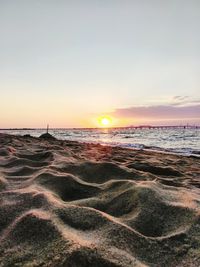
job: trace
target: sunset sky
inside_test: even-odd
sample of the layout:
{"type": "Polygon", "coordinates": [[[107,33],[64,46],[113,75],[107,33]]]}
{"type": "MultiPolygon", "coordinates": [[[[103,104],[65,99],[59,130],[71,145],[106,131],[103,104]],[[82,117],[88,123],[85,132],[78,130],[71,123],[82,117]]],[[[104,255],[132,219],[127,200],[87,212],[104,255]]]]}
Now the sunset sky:
{"type": "Polygon", "coordinates": [[[15,127],[45,127],[48,122],[53,127],[98,127],[98,118],[105,115],[112,117],[112,126],[121,126],[147,124],[173,124],[194,123],[200,125],[200,6],[200,0],[80,0],[0,0],[0,128],[15,127]]]}

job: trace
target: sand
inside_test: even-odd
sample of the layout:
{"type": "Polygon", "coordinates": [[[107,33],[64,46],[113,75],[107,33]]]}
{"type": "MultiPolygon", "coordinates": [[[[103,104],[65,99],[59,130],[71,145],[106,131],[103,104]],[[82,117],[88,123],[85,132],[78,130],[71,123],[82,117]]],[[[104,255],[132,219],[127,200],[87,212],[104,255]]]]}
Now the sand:
{"type": "Polygon", "coordinates": [[[27,136],[23,137],[0,134],[0,266],[17,266],[108,267],[150,266],[200,266],[200,158],[158,153],[149,151],[136,150],[66,141],[40,139],[27,136]]]}

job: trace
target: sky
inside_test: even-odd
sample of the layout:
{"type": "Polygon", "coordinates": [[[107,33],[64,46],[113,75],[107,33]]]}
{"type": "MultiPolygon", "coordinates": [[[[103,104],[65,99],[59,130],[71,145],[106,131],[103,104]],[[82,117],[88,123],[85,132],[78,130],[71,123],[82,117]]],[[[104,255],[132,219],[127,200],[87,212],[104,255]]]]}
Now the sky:
{"type": "Polygon", "coordinates": [[[200,125],[200,15],[200,0],[192,0],[83,0],[0,0],[0,128],[21,127],[46,127],[47,122],[52,127],[97,127],[99,116],[109,116],[112,120],[112,126],[123,126],[147,124],[157,125],[164,124],[171,125],[191,123],[200,125]]]}

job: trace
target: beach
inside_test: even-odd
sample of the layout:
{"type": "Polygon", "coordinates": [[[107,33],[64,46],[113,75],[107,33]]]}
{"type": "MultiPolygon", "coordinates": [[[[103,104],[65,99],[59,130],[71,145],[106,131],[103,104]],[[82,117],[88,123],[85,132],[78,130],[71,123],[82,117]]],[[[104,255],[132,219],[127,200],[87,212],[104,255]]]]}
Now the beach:
{"type": "Polygon", "coordinates": [[[200,158],[193,156],[187,156],[136,149],[125,148],[63,140],[45,139],[28,136],[17,136],[5,134],[0,134],[0,266],[18,266],[101,267],[164,266],[200,266],[200,158]]]}

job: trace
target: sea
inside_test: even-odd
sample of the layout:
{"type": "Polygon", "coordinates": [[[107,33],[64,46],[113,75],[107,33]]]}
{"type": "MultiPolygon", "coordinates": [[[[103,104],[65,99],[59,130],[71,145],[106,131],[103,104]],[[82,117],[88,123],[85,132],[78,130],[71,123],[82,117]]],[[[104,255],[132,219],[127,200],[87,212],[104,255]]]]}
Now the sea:
{"type": "MultiPolygon", "coordinates": [[[[90,143],[98,143],[103,145],[118,146],[133,149],[141,149],[159,151],[178,154],[187,155],[193,155],[200,158],[200,127],[184,128],[185,127],[157,128],[149,127],[143,128],[137,127],[139,128],[128,127],[130,128],[115,128],[103,129],[105,128],[85,129],[81,128],[81,129],[74,128],[66,129],[49,129],[49,133],[58,139],[76,141],[90,143]]],[[[43,133],[46,132],[46,129],[1,129],[0,132],[17,135],[21,135],[30,134],[31,136],[38,137],[43,133]]]]}

